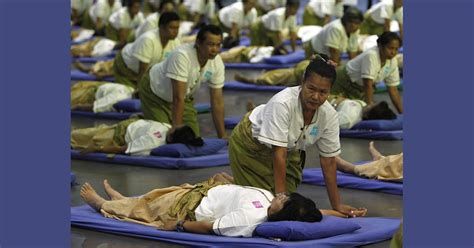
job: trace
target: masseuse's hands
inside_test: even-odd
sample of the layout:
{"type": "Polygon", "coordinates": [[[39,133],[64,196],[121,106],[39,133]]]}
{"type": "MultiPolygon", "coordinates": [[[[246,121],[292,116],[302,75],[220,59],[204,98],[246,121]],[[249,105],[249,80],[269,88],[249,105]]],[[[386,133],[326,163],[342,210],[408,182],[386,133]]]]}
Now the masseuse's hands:
{"type": "Polygon", "coordinates": [[[367,213],[367,209],[365,208],[355,208],[351,206],[343,204],[340,204],[335,210],[339,212],[349,218],[354,217],[361,217],[366,215],[367,213]]]}

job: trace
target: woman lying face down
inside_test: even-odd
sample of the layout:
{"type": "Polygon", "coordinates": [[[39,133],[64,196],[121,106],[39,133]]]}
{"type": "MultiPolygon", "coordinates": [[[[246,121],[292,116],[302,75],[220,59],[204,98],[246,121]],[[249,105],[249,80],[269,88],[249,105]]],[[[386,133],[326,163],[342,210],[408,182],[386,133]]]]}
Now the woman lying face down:
{"type": "MultiPolygon", "coordinates": [[[[163,230],[233,236],[251,237],[257,225],[266,221],[282,221],[287,220],[291,221],[320,222],[323,214],[342,216],[338,212],[330,210],[319,210],[313,201],[297,193],[287,194],[280,193],[275,196],[269,191],[254,187],[234,185],[232,176],[225,173],[218,173],[206,181],[194,185],[186,184],[153,190],[139,197],[125,197],[110,186],[108,182],[104,179],[104,188],[110,200],[105,199],[98,195],[89,183],[85,183],[81,189],[81,196],[86,203],[106,217],[147,225],[163,230]]],[[[362,215],[367,210],[360,210],[362,215]]]]}

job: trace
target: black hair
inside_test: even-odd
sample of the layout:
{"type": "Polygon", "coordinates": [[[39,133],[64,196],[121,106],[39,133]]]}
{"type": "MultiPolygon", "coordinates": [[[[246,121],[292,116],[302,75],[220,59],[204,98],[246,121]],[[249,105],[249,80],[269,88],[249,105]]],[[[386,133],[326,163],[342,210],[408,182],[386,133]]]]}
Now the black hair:
{"type": "Polygon", "coordinates": [[[128,8],[132,7],[133,4],[137,2],[141,4],[141,0],[126,0],[126,7],[128,7],[128,8]]]}
{"type": "Polygon", "coordinates": [[[222,38],[222,32],[221,28],[217,26],[212,24],[207,24],[209,25],[203,25],[199,31],[197,35],[196,41],[201,42],[202,42],[206,39],[205,34],[208,32],[212,34],[221,36],[222,38]]]}
{"type": "Polygon", "coordinates": [[[196,137],[196,135],[192,129],[192,128],[186,125],[179,127],[177,127],[171,135],[166,140],[168,144],[178,143],[182,143],[186,145],[197,146],[203,146],[203,139],[200,137],[196,137]]]}
{"type": "Polygon", "coordinates": [[[369,108],[368,112],[363,115],[363,120],[369,120],[386,119],[388,120],[397,118],[396,114],[390,109],[387,102],[386,101],[382,101],[377,104],[370,109],[369,108]]]}
{"type": "Polygon", "coordinates": [[[314,222],[318,222],[322,220],[322,214],[314,202],[310,199],[305,197],[298,193],[291,193],[288,199],[281,210],[268,216],[268,221],[293,221],[314,222]]]}
{"type": "Polygon", "coordinates": [[[171,3],[175,8],[175,4],[173,0],[164,0],[160,2],[159,7],[158,9],[160,13],[161,13],[161,12],[165,5],[166,4],[171,3]]]}
{"type": "Polygon", "coordinates": [[[300,5],[300,1],[298,0],[287,0],[286,3],[287,8],[289,6],[298,6],[300,5]]]}
{"type": "Polygon", "coordinates": [[[306,68],[304,73],[303,80],[304,81],[308,78],[310,73],[315,73],[321,76],[321,77],[328,78],[330,81],[332,86],[336,78],[336,71],[335,66],[329,63],[329,58],[327,55],[323,54],[317,54],[315,58],[311,60],[309,64],[306,68]]]}
{"type": "Polygon", "coordinates": [[[364,18],[362,13],[358,8],[354,7],[348,7],[344,12],[344,14],[341,19],[342,24],[345,25],[348,23],[353,22],[362,22],[364,18]]]}
{"type": "Polygon", "coordinates": [[[180,21],[180,18],[177,13],[173,12],[165,12],[160,15],[158,23],[159,27],[166,25],[173,21],[180,21]]]}
{"type": "Polygon", "coordinates": [[[390,43],[393,40],[398,40],[401,47],[402,45],[402,41],[401,39],[396,33],[392,32],[384,32],[378,37],[377,42],[378,45],[383,47],[390,43]]]}

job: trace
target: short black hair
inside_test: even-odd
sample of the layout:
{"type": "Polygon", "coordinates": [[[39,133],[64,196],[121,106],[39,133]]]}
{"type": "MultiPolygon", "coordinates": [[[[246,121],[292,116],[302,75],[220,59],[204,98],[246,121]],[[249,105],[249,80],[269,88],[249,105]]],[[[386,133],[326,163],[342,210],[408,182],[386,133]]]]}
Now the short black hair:
{"type": "Polygon", "coordinates": [[[192,128],[186,125],[179,127],[177,127],[171,135],[166,140],[168,144],[181,143],[186,145],[197,146],[203,146],[203,140],[201,137],[197,137],[195,133],[192,129],[192,128]]]}
{"type": "Polygon", "coordinates": [[[141,6],[141,0],[126,0],[126,7],[130,7],[135,3],[137,2],[140,3],[141,6]]]}
{"type": "Polygon", "coordinates": [[[287,0],[286,2],[286,6],[298,6],[300,5],[300,1],[298,0],[287,0]]]}
{"type": "Polygon", "coordinates": [[[402,41],[401,39],[396,33],[392,32],[384,32],[379,36],[377,40],[377,44],[382,46],[383,47],[390,43],[393,40],[398,40],[401,47],[402,45],[402,41]]]}
{"type": "Polygon", "coordinates": [[[159,18],[159,22],[158,23],[159,27],[164,26],[168,24],[173,21],[180,21],[180,18],[178,14],[174,12],[164,12],[166,13],[162,13],[159,18]]]}
{"type": "Polygon", "coordinates": [[[364,18],[362,13],[358,8],[354,7],[348,7],[344,12],[344,13],[341,19],[342,24],[344,25],[350,22],[362,22],[364,18]]]}
{"type": "Polygon", "coordinates": [[[292,221],[315,222],[320,222],[322,219],[322,214],[314,202],[310,199],[305,197],[298,193],[291,193],[288,199],[281,210],[268,216],[268,221],[292,221]]]}
{"type": "Polygon", "coordinates": [[[328,55],[322,54],[317,54],[313,60],[312,58],[309,64],[306,68],[304,73],[303,80],[304,81],[308,78],[310,73],[315,73],[321,76],[321,77],[328,78],[330,81],[332,86],[336,78],[336,71],[335,66],[331,65],[333,64],[328,63],[329,59],[328,55]]]}
{"type": "Polygon", "coordinates": [[[364,116],[363,114],[363,120],[373,120],[384,119],[388,120],[395,119],[397,118],[396,114],[390,109],[387,102],[385,101],[381,101],[374,106],[370,109],[368,111],[364,116]]]}
{"type": "Polygon", "coordinates": [[[206,39],[205,34],[208,32],[212,34],[221,36],[222,38],[222,32],[221,28],[215,25],[211,24],[207,24],[202,26],[197,35],[196,41],[201,42],[202,42],[206,39]]]}

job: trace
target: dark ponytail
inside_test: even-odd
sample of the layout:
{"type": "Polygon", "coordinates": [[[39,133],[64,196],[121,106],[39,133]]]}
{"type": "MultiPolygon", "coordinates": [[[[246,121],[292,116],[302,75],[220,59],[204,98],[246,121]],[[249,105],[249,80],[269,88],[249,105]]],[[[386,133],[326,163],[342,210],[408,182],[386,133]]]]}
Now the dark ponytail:
{"type": "Polygon", "coordinates": [[[200,137],[196,137],[196,135],[192,129],[192,128],[186,125],[179,127],[175,129],[173,133],[168,136],[167,143],[169,144],[178,143],[182,143],[186,145],[197,146],[203,146],[204,143],[202,138],[200,137]]]}

